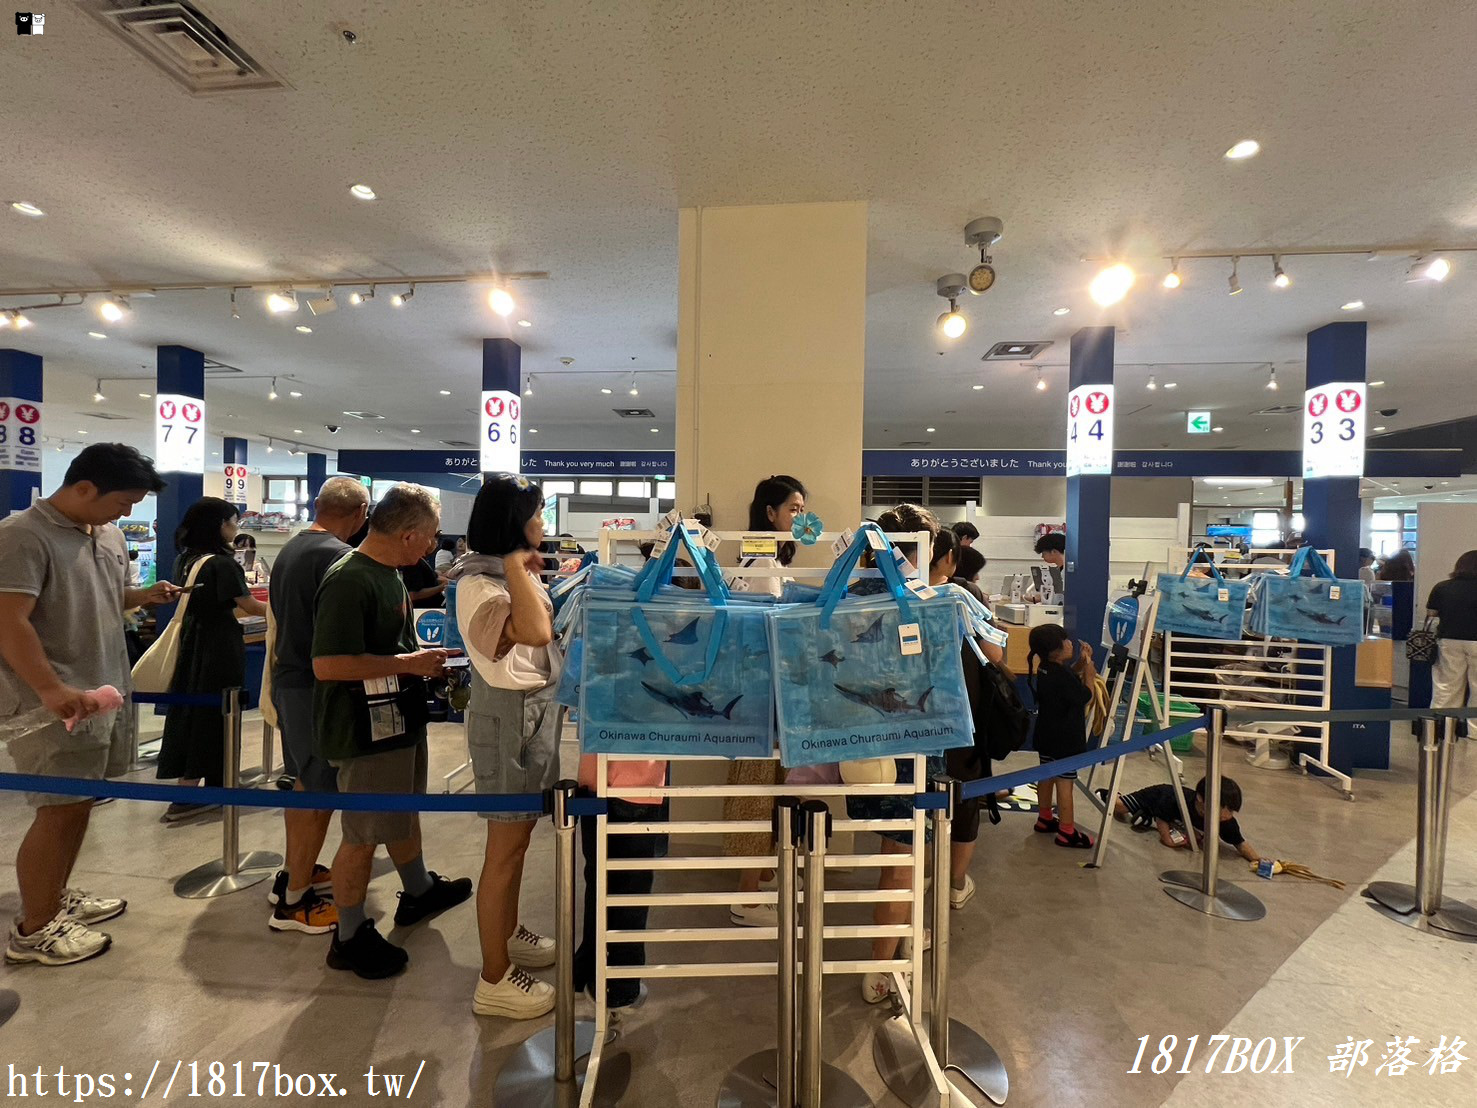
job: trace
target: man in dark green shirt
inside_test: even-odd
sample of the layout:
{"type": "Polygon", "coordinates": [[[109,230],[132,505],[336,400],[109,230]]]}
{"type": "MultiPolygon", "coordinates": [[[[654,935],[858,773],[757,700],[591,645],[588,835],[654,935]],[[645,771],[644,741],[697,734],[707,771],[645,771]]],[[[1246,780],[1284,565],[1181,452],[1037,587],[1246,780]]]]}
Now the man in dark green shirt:
{"type": "MultiPolygon", "coordinates": [[[[425,678],[442,675],[446,651],[417,649],[409,598],[397,569],[425,549],[439,527],[439,506],[424,488],[398,484],[374,507],[365,541],[330,568],[318,590],[313,634],[314,710],[317,751],[337,768],[340,793],[426,793],[427,770],[425,678]]],[[[326,963],[371,979],[391,976],[404,968],[409,955],[380,936],[364,908],[376,845],[384,842],[404,885],[394,924],[409,927],[471,897],[471,878],[450,880],[428,871],[423,860],[418,815],[413,812],[342,812],[342,840],[331,869],[338,923],[326,963]]]]}

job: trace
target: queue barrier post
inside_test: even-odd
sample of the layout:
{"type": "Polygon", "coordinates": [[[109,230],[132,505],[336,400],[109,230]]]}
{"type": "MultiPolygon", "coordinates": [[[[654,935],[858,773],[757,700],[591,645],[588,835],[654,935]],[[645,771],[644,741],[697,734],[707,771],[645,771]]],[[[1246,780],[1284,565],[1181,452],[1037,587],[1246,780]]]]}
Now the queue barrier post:
{"type": "MultiPolygon", "coordinates": [[[[248,888],[266,879],[282,864],[282,856],[272,852],[256,851],[241,855],[239,843],[239,807],[225,804],[222,808],[222,828],[223,846],[220,860],[205,863],[178,878],[173,886],[175,895],[187,899],[212,898],[248,888]]],[[[241,688],[235,687],[224,690],[222,698],[222,711],[225,719],[223,786],[228,789],[240,788],[240,762],[242,729],[241,688]]],[[[181,797],[189,795],[182,790],[181,797]]]]}
{"type": "Polygon", "coordinates": [[[493,1102],[529,1108],[571,1108],[579,1102],[586,1074],[576,1064],[592,1050],[596,1027],[591,1021],[575,1021],[574,965],[576,898],[576,820],[569,809],[578,783],[565,779],[554,784],[550,805],[555,832],[555,1017],[553,1026],[536,1033],[518,1047],[497,1076],[493,1102]]]}
{"type": "Polygon", "coordinates": [[[1416,929],[1463,939],[1477,938],[1477,907],[1444,896],[1444,872],[1450,813],[1456,717],[1447,715],[1439,735],[1435,716],[1423,718],[1417,768],[1417,824],[1415,885],[1384,881],[1371,883],[1363,892],[1385,916],[1416,929]]]}
{"type": "MultiPolygon", "coordinates": [[[[1167,894],[1179,902],[1205,914],[1236,921],[1255,921],[1265,918],[1267,908],[1257,897],[1236,885],[1219,879],[1219,814],[1221,807],[1221,768],[1226,717],[1224,706],[1211,706],[1208,712],[1210,723],[1207,740],[1206,788],[1204,824],[1205,828],[1201,873],[1185,870],[1167,871],[1160,875],[1167,894]]],[[[1187,826],[1186,835],[1196,834],[1193,827],[1187,826]]]]}

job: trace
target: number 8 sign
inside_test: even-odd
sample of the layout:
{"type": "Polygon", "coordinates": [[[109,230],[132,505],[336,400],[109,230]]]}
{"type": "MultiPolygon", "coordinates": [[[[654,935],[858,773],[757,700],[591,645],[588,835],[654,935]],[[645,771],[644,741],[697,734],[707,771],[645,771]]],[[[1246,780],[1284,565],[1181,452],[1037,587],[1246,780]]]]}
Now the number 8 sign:
{"type": "Polygon", "coordinates": [[[480,470],[484,473],[504,472],[517,473],[521,467],[521,402],[515,393],[498,390],[483,392],[480,413],[480,470]]]}

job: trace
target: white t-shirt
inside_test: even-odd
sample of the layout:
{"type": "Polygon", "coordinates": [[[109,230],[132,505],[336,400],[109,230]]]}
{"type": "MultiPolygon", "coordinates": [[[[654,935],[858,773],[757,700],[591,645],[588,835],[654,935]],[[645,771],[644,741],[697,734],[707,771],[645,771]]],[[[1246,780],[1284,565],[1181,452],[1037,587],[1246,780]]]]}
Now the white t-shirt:
{"type": "MultiPolygon", "coordinates": [[[[541,689],[558,679],[560,667],[559,651],[550,647],[513,646],[499,659],[495,653],[506,622],[511,613],[511,598],[504,580],[481,574],[473,574],[460,578],[457,589],[457,615],[459,628],[469,656],[478,673],[491,687],[520,691],[541,689]],[[474,636],[470,630],[485,606],[493,606],[482,635],[474,636]]],[[[541,597],[552,615],[552,603],[546,595],[541,597]]]]}
{"type": "MultiPolygon", "coordinates": [[[[736,575],[729,583],[730,591],[762,595],[766,594],[777,598],[781,596],[783,584],[786,578],[777,576],[758,576],[736,575]]],[[[782,565],[775,557],[754,557],[742,561],[741,566],[745,568],[776,569],[782,565]]]]}

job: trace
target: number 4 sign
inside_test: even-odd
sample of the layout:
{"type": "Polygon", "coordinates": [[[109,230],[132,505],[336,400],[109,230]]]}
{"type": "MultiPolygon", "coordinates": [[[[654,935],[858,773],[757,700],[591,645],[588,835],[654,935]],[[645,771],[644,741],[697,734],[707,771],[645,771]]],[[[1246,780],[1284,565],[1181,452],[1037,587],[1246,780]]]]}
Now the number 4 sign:
{"type": "Polygon", "coordinates": [[[1308,389],[1304,396],[1303,477],[1308,478],[1362,476],[1364,472],[1366,417],[1366,385],[1362,382],[1327,384],[1308,389]]]}
{"type": "Polygon", "coordinates": [[[1068,395],[1067,446],[1067,475],[1111,475],[1113,466],[1114,428],[1114,388],[1111,384],[1081,385],[1068,395]]]}

